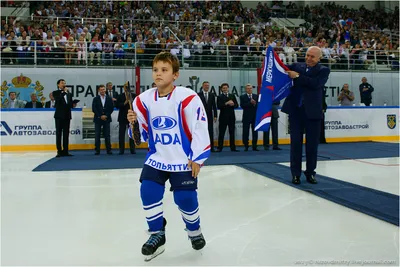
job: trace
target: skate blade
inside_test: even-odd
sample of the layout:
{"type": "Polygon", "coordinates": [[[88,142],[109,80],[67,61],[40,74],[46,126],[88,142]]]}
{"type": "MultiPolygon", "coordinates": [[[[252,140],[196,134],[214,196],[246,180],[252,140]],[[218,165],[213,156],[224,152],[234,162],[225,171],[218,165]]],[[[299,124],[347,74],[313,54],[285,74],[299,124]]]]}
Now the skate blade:
{"type": "Polygon", "coordinates": [[[144,261],[147,262],[153,259],[164,252],[165,250],[165,245],[160,246],[152,255],[145,255],[144,261]]]}

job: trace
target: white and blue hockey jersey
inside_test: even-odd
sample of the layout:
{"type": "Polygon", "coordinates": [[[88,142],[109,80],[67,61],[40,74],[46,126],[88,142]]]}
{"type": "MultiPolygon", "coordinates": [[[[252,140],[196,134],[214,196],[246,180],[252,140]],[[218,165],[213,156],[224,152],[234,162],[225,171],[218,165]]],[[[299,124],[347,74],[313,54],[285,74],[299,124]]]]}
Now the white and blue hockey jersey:
{"type": "Polygon", "coordinates": [[[140,130],[142,142],[148,142],[149,150],[147,154],[145,164],[157,169],[172,172],[189,171],[188,164],[189,159],[201,165],[210,156],[210,141],[208,131],[207,117],[201,100],[193,90],[183,87],[175,87],[171,93],[164,97],[159,97],[157,89],[153,88],[142,93],[133,100],[133,109],[137,114],[140,130]]]}

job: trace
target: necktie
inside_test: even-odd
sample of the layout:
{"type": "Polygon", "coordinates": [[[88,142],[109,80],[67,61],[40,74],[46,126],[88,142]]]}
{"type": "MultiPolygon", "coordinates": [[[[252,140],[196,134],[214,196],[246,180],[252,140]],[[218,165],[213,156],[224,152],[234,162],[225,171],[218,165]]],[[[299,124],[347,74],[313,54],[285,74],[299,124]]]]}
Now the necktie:
{"type": "Polygon", "coordinates": [[[208,102],[208,93],[206,93],[205,96],[205,101],[208,102]]]}
{"type": "Polygon", "coordinates": [[[248,96],[251,101],[252,97],[250,93],[248,96]]]}

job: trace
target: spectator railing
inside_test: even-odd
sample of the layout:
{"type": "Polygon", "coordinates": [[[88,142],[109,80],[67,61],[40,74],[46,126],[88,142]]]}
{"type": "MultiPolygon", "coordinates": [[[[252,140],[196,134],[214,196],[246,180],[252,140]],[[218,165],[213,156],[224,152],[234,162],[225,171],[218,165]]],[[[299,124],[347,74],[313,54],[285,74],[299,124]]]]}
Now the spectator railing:
{"type": "MultiPolygon", "coordinates": [[[[10,42],[4,41],[1,50],[1,66],[32,65],[40,67],[51,66],[66,66],[80,67],[113,65],[118,67],[132,66],[151,67],[154,56],[161,51],[168,51],[176,55],[180,60],[182,68],[257,68],[261,67],[265,54],[265,47],[256,45],[247,46],[231,45],[209,45],[197,46],[190,42],[162,43],[150,42],[140,45],[133,43],[129,46],[125,43],[101,43],[102,48],[107,44],[111,44],[112,50],[105,52],[85,42],[51,41],[24,41],[19,40],[10,42]]],[[[332,53],[328,56],[324,53],[321,63],[328,66],[334,70],[370,70],[399,70],[399,50],[358,49],[354,48],[332,53]]],[[[294,62],[304,62],[307,47],[294,47],[293,50],[286,47],[274,48],[284,64],[290,64],[294,62]]]]}

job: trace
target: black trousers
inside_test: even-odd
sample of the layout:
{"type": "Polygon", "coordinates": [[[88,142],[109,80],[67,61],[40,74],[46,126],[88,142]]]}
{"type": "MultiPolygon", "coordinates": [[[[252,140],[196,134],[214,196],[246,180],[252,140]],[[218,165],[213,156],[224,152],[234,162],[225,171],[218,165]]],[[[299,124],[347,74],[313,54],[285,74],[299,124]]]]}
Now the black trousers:
{"type": "Polygon", "coordinates": [[[313,120],[306,117],[304,106],[296,109],[296,111],[289,115],[290,131],[290,164],[291,172],[293,176],[301,176],[302,160],[303,138],[304,132],[306,136],[306,142],[305,146],[306,150],[306,166],[305,175],[314,175],[316,174],[315,170],[317,166],[317,154],[320,135],[321,125],[321,119],[317,119],[313,120]]]}
{"type": "Polygon", "coordinates": [[[252,147],[255,148],[257,147],[258,136],[258,132],[254,131],[255,125],[255,120],[251,120],[253,121],[243,121],[242,125],[243,129],[242,136],[242,140],[245,147],[248,147],[249,137],[249,132],[251,126],[252,136],[252,147]]]}
{"type": "Polygon", "coordinates": [[[230,139],[230,148],[231,150],[235,150],[236,149],[235,142],[235,120],[233,119],[229,119],[225,120],[220,120],[219,123],[219,130],[218,145],[218,149],[221,150],[223,149],[224,137],[226,130],[227,126],[228,127],[230,139]]]}
{"type": "Polygon", "coordinates": [[[213,132],[214,128],[213,129],[214,118],[212,117],[208,117],[208,128],[209,136],[210,140],[211,150],[214,150],[214,136],[213,132]]]}
{"type": "Polygon", "coordinates": [[[57,153],[59,154],[68,153],[69,149],[68,150],[69,142],[69,135],[70,123],[70,119],[57,119],[56,117],[55,121],[56,131],[56,143],[57,153]],[[63,146],[61,146],[61,137],[63,141],[63,146]]]}
{"type": "MultiPolygon", "coordinates": [[[[124,153],[125,147],[125,137],[127,134],[127,130],[128,124],[123,123],[119,123],[119,151],[120,153],[124,153]]],[[[135,152],[135,147],[134,140],[131,138],[129,138],[129,143],[130,151],[131,153],[135,152]]]]}
{"type": "Polygon", "coordinates": [[[95,150],[96,152],[100,152],[100,143],[101,127],[103,130],[103,135],[105,139],[105,143],[107,151],[111,151],[110,131],[110,122],[104,121],[99,121],[95,122],[95,150]]]}
{"type": "Polygon", "coordinates": [[[321,121],[321,126],[320,139],[320,143],[326,143],[325,130],[325,113],[323,113],[323,117],[321,121]]]}
{"type": "Polygon", "coordinates": [[[269,140],[270,132],[272,132],[272,139],[273,147],[278,147],[278,118],[271,117],[271,121],[269,130],[267,132],[263,132],[263,145],[265,148],[269,147],[269,140]]]}

